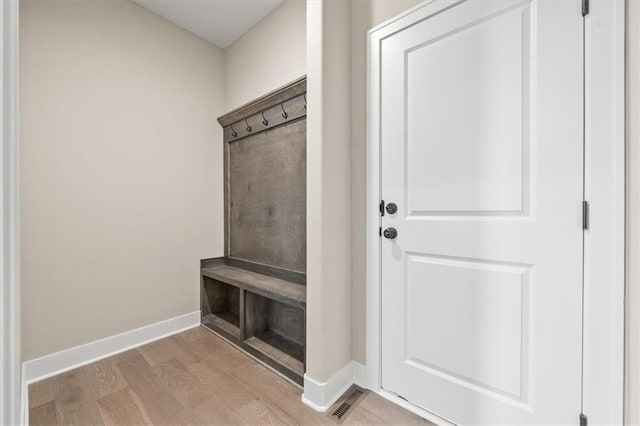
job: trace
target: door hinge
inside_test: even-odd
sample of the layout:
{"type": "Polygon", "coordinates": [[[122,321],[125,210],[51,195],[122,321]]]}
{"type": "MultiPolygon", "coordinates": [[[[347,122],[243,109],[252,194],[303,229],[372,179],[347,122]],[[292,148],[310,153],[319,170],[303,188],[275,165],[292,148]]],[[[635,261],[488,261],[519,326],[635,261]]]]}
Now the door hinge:
{"type": "Polygon", "coordinates": [[[590,7],[589,1],[591,0],[582,0],[582,15],[583,17],[589,14],[589,5],[590,7]]]}
{"type": "Polygon", "coordinates": [[[381,200],[379,206],[379,211],[381,216],[384,216],[385,212],[385,204],[384,200],[381,200]]]}
{"type": "Polygon", "coordinates": [[[588,201],[583,201],[582,210],[582,224],[583,230],[588,230],[589,228],[589,205],[588,201]]]}
{"type": "Polygon", "coordinates": [[[580,426],[588,426],[588,420],[587,416],[581,413],[579,417],[580,421],[580,426]]]}
{"type": "Polygon", "coordinates": [[[382,229],[383,228],[379,227],[379,237],[382,237],[382,229]]]}

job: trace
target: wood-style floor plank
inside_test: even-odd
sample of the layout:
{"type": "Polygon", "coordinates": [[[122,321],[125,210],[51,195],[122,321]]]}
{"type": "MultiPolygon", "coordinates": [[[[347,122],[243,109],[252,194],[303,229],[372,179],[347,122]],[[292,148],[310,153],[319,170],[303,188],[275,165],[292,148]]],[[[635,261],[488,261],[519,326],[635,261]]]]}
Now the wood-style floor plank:
{"type": "Polygon", "coordinates": [[[352,412],[348,414],[343,423],[343,425],[356,425],[360,426],[371,425],[385,425],[390,424],[397,425],[400,423],[390,423],[386,422],[382,419],[368,410],[359,406],[358,406],[352,412]]]}
{"type": "Polygon", "coordinates": [[[57,376],[58,384],[60,390],[54,399],[58,424],[73,425],[102,425],[103,423],[98,407],[95,395],[88,381],[85,370],[82,367],[57,376]]]}
{"type": "Polygon", "coordinates": [[[128,388],[124,388],[106,395],[98,400],[99,409],[105,425],[143,425],[152,424],[145,410],[137,402],[128,388]]]}
{"type": "Polygon", "coordinates": [[[200,360],[190,349],[190,347],[183,344],[178,340],[176,336],[170,336],[170,337],[153,342],[138,348],[139,352],[143,355],[150,365],[153,366],[166,362],[173,358],[176,358],[186,366],[190,365],[200,360]]]}
{"type": "Polygon", "coordinates": [[[207,388],[210,394],[209,401],[224,407],[229,410],[236,412],[246,404],[257,398],[248,388],[223,371],[219,370],[211,360],[203,360],[186,368],[197,377],[207,388]]]}
{"type": "Polygon", "coordinates": [[[97,398],[101,398],[112,393],[120,390],[126,388],[128,384],[117,367],[116,362],[114,358],[108,358],[90,364],[84,367],[89,383],[93,390],[97,398]]]}
{"type": "MultiPolygon", "coordinates": [[[[335,424],[326,413],[317,413],[301,402],[301,388],[277,374],[217,335],[199,327],[114,356],[29,386],[30,421],[32,425],[144,425],[270,425],[330,425],[335,424]]],[[[344,425],[365,425],[384,424],[411,425],[428,423],[405,410],[374,394],[368,394],[345,418],[344,425]]]]}
{"type": "Polygon", "coordinates": [[[358,406],[382,419],[387,424],[391,423],[401,425],[427,425],[431,423],[395,404],[391,404],[386,400],[380,396],[375,394],[370,394],[362,400],[358,406]]]}
{"type": "Polygon", "coordinates": [[[29,415],[29,420],[31,425],[36,426],[49,426],[57,424],[57,418],[55,404],[53,400],[51,400],[43,404],[30,408],[29,415]]]}
{"type": "Polygon", "coordinates": [[[230,374],[251,389],[262,395],[274,405],[294,418],[298,424],[313,425],[327,424],[328,425],[334,424],[331,420],[324,415],[318,413],[307,406],[300,403],[302,394],[302,390],[281,377],[276,375],[270,370],[261,364],[257,364],[244,368],[233,370],[230,374]]]}
{"type": "Polygon", "coordinates": [[[59,386],[58,375],[29,385],[28,390],[29,408],[40,406],[48,402],[52,402],[60,391],[59,386]]]}
{"type": "Polygon", "coordinates": [[[238,416],[236,412],[225,407],[220,404],[219,400],[215,398],[206,401],[194,409],[194,412],[203,420],[205,425],[231,425],[235,426],[246,425],[246,423],[238,416]]]}
{"type": "Polygon", "coordinates": [[[153,373],[149,364],[143,356],[141,355],[116,364],[129,384],[130,388],[141,402],[154,425],[191,425],[202,424],[202,422],[192,411],[185,409],[153,373]]]}
{"type": "Polygon", "coordinates": [[[259,399],[254,399],[242,407],[237,414],[247,425],[293,425],[297,424],[295,420],[285,412],[269,403],[268,401],[259,399]]]}
{"type": "Polygon", "coordinates": [[[188,409],[192,409],[204,403],[209,397],[207,390],[200,380],[189,371],[181,362],[174,358],[166,362],[153,367],[151,370],[182,405],[184,407],[188,409]]]}

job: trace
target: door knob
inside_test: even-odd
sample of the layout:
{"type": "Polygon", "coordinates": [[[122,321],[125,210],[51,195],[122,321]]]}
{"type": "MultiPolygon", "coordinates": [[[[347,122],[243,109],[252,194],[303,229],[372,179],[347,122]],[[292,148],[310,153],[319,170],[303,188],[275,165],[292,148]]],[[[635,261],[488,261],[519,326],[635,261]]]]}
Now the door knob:
{"type": "Polygon", "coordinates": [[[388,239],[394,239],[396,238],[398,234],[396,229],[392,227],[388,227],[390,228],[385,229],[383,233],[384,237],[388,239]]]}
{"type": "Polygon", "coordinates": [[[397,212],[398,208],[396,204],[394,203],[389,203],[386,207],[386,209],[387,213],[391,214],[395,214],[397,212]]]}

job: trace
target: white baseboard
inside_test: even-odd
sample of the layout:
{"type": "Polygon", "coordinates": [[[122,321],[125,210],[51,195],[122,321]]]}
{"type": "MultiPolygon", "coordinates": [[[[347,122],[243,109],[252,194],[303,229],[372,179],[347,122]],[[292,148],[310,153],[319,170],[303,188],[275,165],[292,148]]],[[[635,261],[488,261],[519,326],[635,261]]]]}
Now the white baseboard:
{"type": "Polygon", "coordinates": [[[365,366],[355,361],[351,361],[324,383],[318,382],[305,374],[304,379],[304,392],[302,396],[302,402],[316,411],[321,412],[325,412],[354,384],[361,386],[365,381],[366,377],[365,372],[365,366]]]}
{"type": "Polygon", "coordinates": [[[354,384],[362,388],[367,389],[368,387],[368,379],[366,366],[356,361],[352,361],[353,369],[353,378],[354,384]]]}
{"type": "MultiPolygon", "coordinates": [[[[304,393],[301,400],[308,406],[319,412],[325,412],[354,384],[363,388],[368,389],[368,379],[366,366],[356,361],[352,361],[344,367],[330,378],[327,382],[320,383],[305,375],[304,380],[304,393]]],[[[377,393],[384,398],[433,423],[440,426],[452,426],[453,424],[442,418],[407,401],[381,389],[371,391],[377,393]]]]}
{"type": "Polygon", "coordinates": [[[23,364],[21,371],[21,384],[20,407],[20,413],[19,424],[22,426],[28,426],[29,424],[28,394],[28,386],[25,379],[25,370],[23,364]]]}
{"type": "Polygon", "coordinates": [[[159,322],[79,346],[31,360],[23,363],[23,387],[25,388],[31,383],[59,374],[136,347],[200,325],[200,311],[195,311],[190,313],[159,322]]]}

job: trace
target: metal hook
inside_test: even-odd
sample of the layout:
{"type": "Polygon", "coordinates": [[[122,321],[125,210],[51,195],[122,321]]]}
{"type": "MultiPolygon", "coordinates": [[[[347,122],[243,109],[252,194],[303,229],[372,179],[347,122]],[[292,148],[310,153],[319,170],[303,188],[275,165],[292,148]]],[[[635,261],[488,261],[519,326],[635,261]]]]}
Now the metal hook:
{"type": "Polygon", "coordinates": [[[247,119],[245,119],[246,129],[249,132],[253,131],[252,130],[252,128],[248,123],[247,119]]]}
{"type": "Polygon", "coordinates": [[[307,93],[303,94],[304,102],[304,108],[306,111],[307,107],[307,103],[306,94],[307,93]]]}
{"type": "Polygon", "coordinates": [[[284,110],[283,104],[281,104],[282,113],[282,117],[285,119],[289,118],[288,117],[288,113],[284,110]]]}
{"type": "Polygon", "coordinates": [[[233,137],[237,137],[238,135],[238,134],[234,129],[232,123],[230,126],[232,131],[232,135],[233,137]]]}
{"type": "Polygon", "coordinates": [[[264,126],[268,126],[268,120],[265,118],[264,113],[265,112],[261,112],[261,113],[263,120],[262,122],[264,126]]]}

